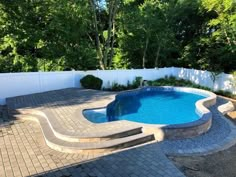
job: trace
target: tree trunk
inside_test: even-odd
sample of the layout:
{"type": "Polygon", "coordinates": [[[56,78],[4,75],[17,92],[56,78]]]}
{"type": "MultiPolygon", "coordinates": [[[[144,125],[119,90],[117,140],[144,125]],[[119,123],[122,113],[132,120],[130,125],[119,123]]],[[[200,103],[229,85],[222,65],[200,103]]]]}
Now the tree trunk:
{"type": "Polygon", "coordinates": [[[113,24],[113,34],[112,39],[111,43],[112,41],[111,46],[111,51],[109,61],[109,68],[111,68],[113,56],[114,56],[114,50],[115,36],[115,21],[113,24]]]}
{"type": "Polygon", "coordinates": [[[114,11],[114,3],[115,3],[114,1],[110,1],[109,7],[109,11],[108,26],[108,30],[107,39],[104,46],[105,47],[104,49],[103,62],[105,66],[106,69],[107,66],[107,58],[110,47],[111,38],[112,28],[112,24],[113,20],[112,19],[114,11]]]}
{"type": "Polygon", "coordinates": [[[93,13],[94,26],[95,30],[96,46],[96,50],[99,61],[100,68],[104,70],[105,68],[103,61],[103,56],[101,47],[99,38],[98,25],[97,16],[96,9],[96,5],[95,5],[93,0],[90,0],[90,2],[93,13]]]}
{"type": "Polygon", "coordinates": [[[158,63],[159,57],[161,46],[159,45],[156,53],[155,66],[156,67],[158,67],[158,63]]]}
{"type": "Polygon", "coordinates": [[[112,32],[111,47],[110,59],[109,60],[108,64],[109,68],[110,68],[112,64],[112,60],[114,55],[114,50],[115,36],[116,31],[115,24],[115,19],[117,8],[117,6],[118,0],[115,0],[114,6],[114,10],[112,19],[112,23],[113,27],[112,32]]]}
{"type": "Polygon", "coordinates": [[[147,36],[145,44],[145,47],[143,57],[143,59],[142,62],[143,60],[142,67],[145,68],[146,59],[146,55],[149,43],[149,36],[147,36]]]}

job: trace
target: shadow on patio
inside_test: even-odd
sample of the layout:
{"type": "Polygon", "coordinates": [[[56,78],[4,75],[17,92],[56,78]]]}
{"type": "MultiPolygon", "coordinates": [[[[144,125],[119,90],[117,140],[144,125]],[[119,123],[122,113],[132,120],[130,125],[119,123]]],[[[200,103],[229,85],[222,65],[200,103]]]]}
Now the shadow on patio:
{"type": "Polygon", "coordinates": [[[70,177],[74,176],[75,177],[148,177],[159,177],[170,176],[174,177],[177,176],[179,177],[183,175],[162,152],[157,143],[148,145],[128,150],[101,157],[80,163],[77,163],[59,168],[36,175],[39,176],[51,176],[70,177]]]}

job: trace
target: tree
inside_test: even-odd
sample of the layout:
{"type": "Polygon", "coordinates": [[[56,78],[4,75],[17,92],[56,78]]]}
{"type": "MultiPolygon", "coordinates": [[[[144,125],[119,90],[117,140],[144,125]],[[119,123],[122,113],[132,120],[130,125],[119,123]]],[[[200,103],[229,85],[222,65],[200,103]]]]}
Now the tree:
{"type": "Polygon", "coordinates": [[[235,60],[236,54],[236,2],[233,0],[202,0],[202,9],[208,11],[206,12],[215,14],[207,23],[210,35],[209,42],[209,51],[206,55],[208,56],[211,66],[214,66],[210,69],[215,70],[219,70],[229,72],[236,69],[236,58],[235,60]]]}
{"type": "Polygon", "coordinates": [[[32,0],[10,1],[4,0],[0,2],[0,72],[38,71],[71,70],[71,69],[82,70],[101,68],[101,69],[122,68],[148,68],[174,66],[209,70],[213,72],[231,72],[236,70],[236,6],[234,0],[199,0],[195,1],[183,0],[94,0],[84,1],[76,0],[72,1],[62,0],[52,0],[36,1],[32,0]]]}
{"type": "Polygon", "coordinates": [[[160,1],[148,0],[138,3],[135,1],[128,1],[123,4],[123,8],[121,13],[119,17],[120,22],[119,31],[119,42],[123,52],[125,55],[122,57],[128,57],[130,60],[132,65],[136,67],[158,67],[160,55],[164,56],[165,52],[167,52],[169,47],[174,43],[174,36],[171,28],[168,23],[166,12],[168,4],[160,1]]]}
{"type": "Polygon", "coordinates": [[[63,0],[52,1],[54,0],[36,1],[23,0],[21,1],[1,1],[0,4],[0,48],[1,52],[0,61],[0,72],[32,71],[43,70],[47,71],[54,70],[77,69],[93,69],[97,67],[95,48],[89,39],[88,34],[90,33],[89,28],[91,23],[90,19],[90,15],[88,12],[89,6],[88,2],[76,1],[71,2],[63,0]]]}
{"type": "Polygon", "coordinates": [[[100,24],[99,26],[99,22],[98,17],[100,12],[101,14],[101,11],[104,11],[104,5],[101,6],[101,2],[96,0],[90,0],[93,18],[93,22],[95,38],[95,42],[96,46],[97,56],[99,60],[100,68],[102,69],[106,69],[110,67],[111,65],[114,51],[115,33],[115,20],[119,4],[119,0],[110,0],[105,3],[107,8],[108,16],[108,25],[107,29],[101,28],[98,27],[102,25],[100,24]],[[103,34],[102,38],[104,39],[104,42],[101,42],[101,34],[103,34]],[[110,55],[109,60],[108,59],[108,55],[110,55]]]}

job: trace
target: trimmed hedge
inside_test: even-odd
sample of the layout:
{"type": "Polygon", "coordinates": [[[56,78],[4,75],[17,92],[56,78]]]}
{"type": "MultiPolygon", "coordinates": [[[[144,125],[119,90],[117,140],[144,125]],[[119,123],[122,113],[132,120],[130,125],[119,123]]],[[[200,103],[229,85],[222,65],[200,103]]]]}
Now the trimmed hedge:
{"type": "Polygon", "coordinates": [[[99,78],[92,75],[87,75],[81,79],[80,82],[83,87],[89,89],[101,90],[102,85],[103,81],[99,78]]]}

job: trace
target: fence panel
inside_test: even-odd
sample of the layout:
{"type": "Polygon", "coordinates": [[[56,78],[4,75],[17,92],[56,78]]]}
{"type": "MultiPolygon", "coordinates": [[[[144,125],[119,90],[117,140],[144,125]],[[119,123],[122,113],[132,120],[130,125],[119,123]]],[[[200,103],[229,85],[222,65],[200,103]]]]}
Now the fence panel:
{"type": "Polygon", "coordinates": [[[74,87],[74,76],[72,71],[68,72],[40,72],[18,73],[8,73],[0,74],[0,104],[5,104],[5,99],[9,97],[12,97],[21,95],[25,95],[35,93],[66,88],[74,87]]]}
{"type": "Polygon", "coordinates": [[[9,97],[13,97],[15,96],[28,94],[40,92],[40,86],[39,73],[10,73],[6,74],[0,74],[0,84],[1,82],[0,89],[0,104],[4,104],[5,102],[5,98],[9,97]]]}
{"type": "Polygon", "coordinates": [[[74,78],[73,71],[67,71],[63,72],[40,72],[41,89],[41,93],[42,92],[53,90],[68,88],[74,87],[74,78]]]}

